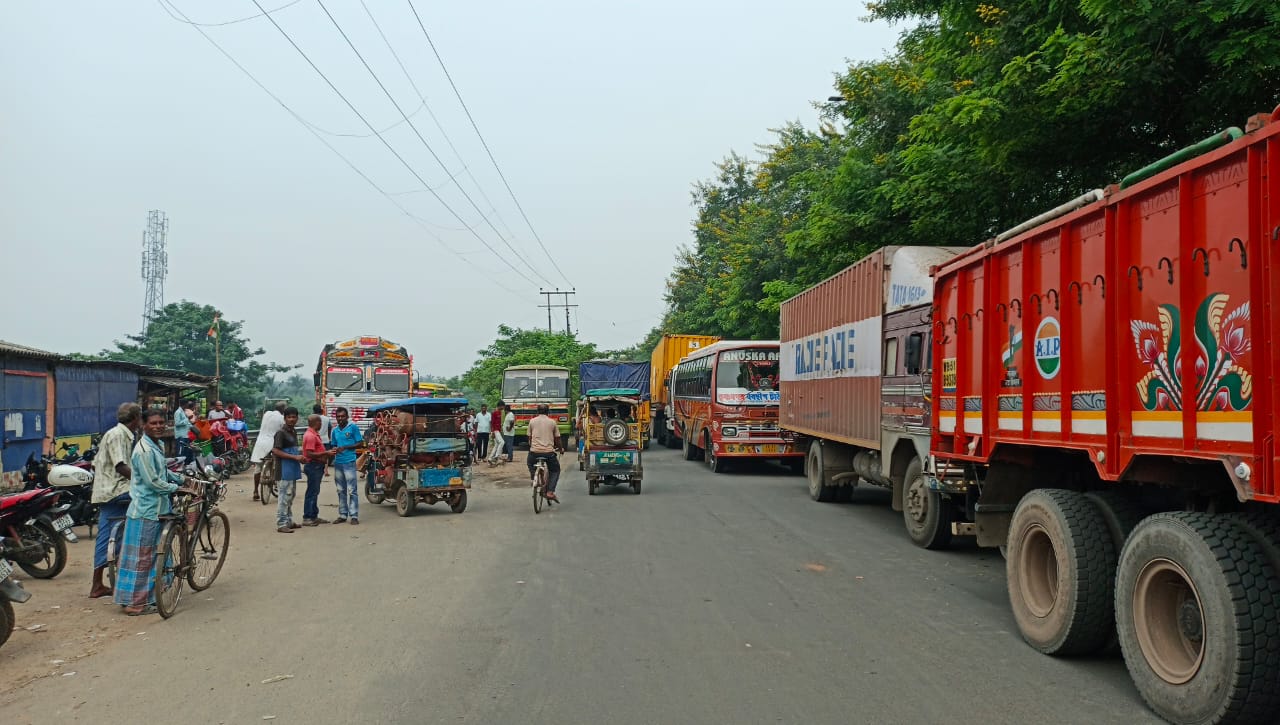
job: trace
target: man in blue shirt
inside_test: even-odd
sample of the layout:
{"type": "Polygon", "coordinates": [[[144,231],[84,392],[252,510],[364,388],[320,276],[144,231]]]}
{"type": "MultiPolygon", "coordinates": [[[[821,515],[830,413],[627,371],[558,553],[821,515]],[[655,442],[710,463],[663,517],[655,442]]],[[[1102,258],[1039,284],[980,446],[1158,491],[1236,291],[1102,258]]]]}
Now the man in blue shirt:
{"type": "Polygon", "coordinates": [[[183,459],[185,464],[194,461],[194,452],[190,445],[189,437],[192,427],[192,422],[186,411],[191,405],[190,401],[182,401],[180,405],[174,412],[174,426],[175,456],[183,459]]]}
{"type": "Polygon", "coordinates": [[[338,494],[339,517],[332,523],[341,524],[349,519],[352,525],[358,524],[358,504],[359,496],[355,449],[363,440],[359,428],[349,421],[348,409],[339,406],[335,411],[336,424],[331,431],[330,442],[336,452],[334,460],[334,476],[338,494]]]}

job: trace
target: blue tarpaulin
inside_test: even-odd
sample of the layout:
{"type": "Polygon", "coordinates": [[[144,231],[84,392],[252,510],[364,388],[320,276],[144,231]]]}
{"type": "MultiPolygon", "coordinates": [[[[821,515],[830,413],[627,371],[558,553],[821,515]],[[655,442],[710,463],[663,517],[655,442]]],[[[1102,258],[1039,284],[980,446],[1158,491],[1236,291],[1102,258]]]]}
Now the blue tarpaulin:
{"type": "Polygon", "coordinates": [[[640,398],[646,401],[650,399],[650,374],[651,366],[649,362],[616,361],[590,361],[579,364],[580,394],[585,395],[588,390],[611,388],[632,388],[638,390],[640,398]]]}

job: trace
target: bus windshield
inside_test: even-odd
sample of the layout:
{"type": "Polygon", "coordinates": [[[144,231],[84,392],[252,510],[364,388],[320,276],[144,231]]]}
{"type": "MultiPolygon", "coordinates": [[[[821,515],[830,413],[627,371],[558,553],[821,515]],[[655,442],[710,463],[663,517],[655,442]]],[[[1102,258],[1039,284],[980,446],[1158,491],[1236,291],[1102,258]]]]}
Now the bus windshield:
{"type": "Polygon", "coordinates": [[[410,390],[410,377],[408,368],[386,368],[384,369],[374,369],[373,374],[373,381],[375,390],[382,392],[404,393],[410,390]]]}
{"type": "Polygon", "coordinates": [[[326,372],[326,382],[329,391],[340,392],[358,390],[363,387],[363,371],[357,368],[329,368],[326,372]]]}
{"type": "Polygon", "coordinates": [[[719,355],[716,374],[716,400],[721,403],[737,405],[752,404],[778,404],[780,397],[777,387],[779,371],[779,351],[775,349],[743,349],[722,351],[719,355]]]}

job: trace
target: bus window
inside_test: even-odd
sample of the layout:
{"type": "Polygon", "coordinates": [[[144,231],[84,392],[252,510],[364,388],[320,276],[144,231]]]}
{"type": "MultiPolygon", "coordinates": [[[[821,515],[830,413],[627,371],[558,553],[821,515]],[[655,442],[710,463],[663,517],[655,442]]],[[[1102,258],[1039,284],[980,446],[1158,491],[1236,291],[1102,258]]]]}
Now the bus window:
{"type": "Polygon", "coordinates": [[[882,375],[887,376],[894,376],[898,374],[898,343],[899,341],[897,337],[892,337],[885,340],[884,355],[884,365],[882,371],[882,375]]]}

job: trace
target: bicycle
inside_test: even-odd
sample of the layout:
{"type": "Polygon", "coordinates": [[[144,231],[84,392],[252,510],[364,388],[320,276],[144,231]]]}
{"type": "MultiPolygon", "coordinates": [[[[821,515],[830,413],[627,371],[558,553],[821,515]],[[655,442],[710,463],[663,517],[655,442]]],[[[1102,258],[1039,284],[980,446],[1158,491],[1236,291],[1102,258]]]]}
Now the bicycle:
{"type": "Polygon", "coordinates": [[[263,460],[261,464],[259,491],[262,505],[267,506],[273,498],[278,498],[277,479],[277,473],[278,463],[274,455],[268,454],[263,460]]]}
{"type": "Polygon", "coordinates": [[[204,494],[197,496],[188,494],[179,511],[160,517],[165,523],[161,531],[154,567],[154,592],[157,611],[166,619],[174,614],[181,597],[184,581],[195,591],[207,590],[217,577],[225,561],[229,544],[229,518],[216,507],[226,494],[226,485],[221,482],[203,482],[204,494]]]}
{"type": "Polygon", "coordinates": [[[106,577],[109,585],[114,590],[116,583],[120,550],[120,544],[123,532],[125,517],[113,517],[108,519],[108,525],[110,529],[107,548],[107,564],[106,577]]]}
{"type": "MultiPolygon", "coordinates": [[[[552,504],[557,501],[546,497],[546,487],[549,475],[549,469],[545,459],[541,458],[535,463],[533,487],[533,507],[536,514],[540,513],[543,502],[545,502],[549,510],[552,504]]],[[[555,453],[558,457],[559,452],[555,453]]]]}

